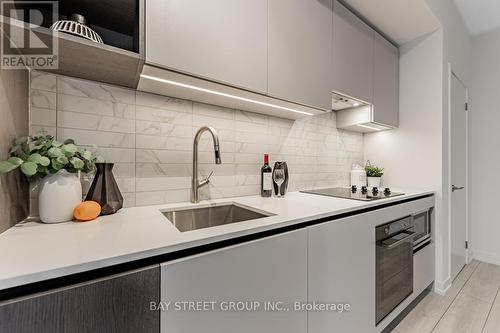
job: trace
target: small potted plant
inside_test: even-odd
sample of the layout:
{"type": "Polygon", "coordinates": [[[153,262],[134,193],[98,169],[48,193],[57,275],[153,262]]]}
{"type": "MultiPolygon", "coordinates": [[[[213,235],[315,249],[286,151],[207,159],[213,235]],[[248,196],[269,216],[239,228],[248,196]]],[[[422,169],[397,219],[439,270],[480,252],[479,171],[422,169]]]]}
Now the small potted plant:
{"type": "Polygon", "coordinates": [[[51,223],[70,221],[73,216],[73,210],[82,200],[82,188],[80,180],[80,172],[88,173],[94,170],[97,157],[92,152],[77,146],[73,140],[69,139],[63,142],[59,142],[49,135],[21,137],[16,139],[9,152],[10,156],[8,160],[0,162],[0,173],[6,173],[19,168],[30,182],[40,180],[39,189],[39,215],[42,222],[51,223]]]}
{"type": "Polygon", "coordinates": [[[373,165],[368,160],[365,169],[366,173],[368,182],[368,187],[371,188],[378,187],[376,188],[380,188],[381,178],[384,173],[384,169],[373,165]]]}

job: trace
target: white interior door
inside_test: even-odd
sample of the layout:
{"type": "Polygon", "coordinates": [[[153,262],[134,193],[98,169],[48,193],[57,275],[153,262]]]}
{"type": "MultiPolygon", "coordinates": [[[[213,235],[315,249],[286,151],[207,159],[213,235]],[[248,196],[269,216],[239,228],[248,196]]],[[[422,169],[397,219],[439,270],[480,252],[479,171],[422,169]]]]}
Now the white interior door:
{"type": "Polygon", "coordinates": [[[451,134],[451,182],[452,186],[451,201],[451,278],[454,279],[466,263],[466,253],[467,205],[466,185],[467,179],[467,116],[466,112],[467,92],[466,88],[460,80],[453,74],[451,76],[451,106],[450,110],[451,134]]]}

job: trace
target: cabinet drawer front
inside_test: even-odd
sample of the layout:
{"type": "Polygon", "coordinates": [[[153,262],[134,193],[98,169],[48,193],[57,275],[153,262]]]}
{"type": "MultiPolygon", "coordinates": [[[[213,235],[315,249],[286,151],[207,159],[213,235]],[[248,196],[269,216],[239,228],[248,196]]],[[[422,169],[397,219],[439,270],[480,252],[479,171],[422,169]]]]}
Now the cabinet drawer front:
{"type": "Polygon", "coordinates": [[[435,249],[434,242],[431,243],[416,253],[414,257],[414,293],[419,294],[423,291],[434,281],[435,275],[435,249]]]}
{"type": "Polygon", "coordinates": [[[169,310],[161,312],[161,329],[163,333],[176,332],[191,332],[224,333],[235,332],[252,333],[256,332],[269,333],[281,332],[294,333],[302,333],[307,331],[307,312],[289,310],[288,312],[264,311],[263,304],[267,301],[277,301],[292,304],[296,301],[306,302],[307,298],[307,230],[299,230],[234,246],[163,264],[161,270],[161,301],[171,303],[169,310]],[[176,302],[215,301],[214,307],[206,311],[180,311],[175,308],[176,302]],[[226,311],[224,307],[229,301],[240,302],[258,302],[260,307],[256,311],[252,310],[226,311]]]}

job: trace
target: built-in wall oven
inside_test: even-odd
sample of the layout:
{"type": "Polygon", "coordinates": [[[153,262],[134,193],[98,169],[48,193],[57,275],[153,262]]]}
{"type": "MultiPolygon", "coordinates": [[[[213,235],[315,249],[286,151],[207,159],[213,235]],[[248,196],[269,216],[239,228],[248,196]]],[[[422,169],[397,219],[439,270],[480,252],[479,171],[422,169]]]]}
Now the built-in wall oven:
{"type": "Polygon", "coordinates": [[[415,252],[421,249],[429,244],[431,240],[431,223],[432,209],[430,209],[376,227],[376,321],[377,325],[381,321],[389,314],[404,300],[413,293],[413,256],[415,252]]]}
{"type": "Polygon", "coordinates": [[[396,307],[413,292],[413,239],[414,235],[412,217],[409,216],[402,219],[385,224],[376,228],[376,322],[377,324],[382,320],[396,307]]]}

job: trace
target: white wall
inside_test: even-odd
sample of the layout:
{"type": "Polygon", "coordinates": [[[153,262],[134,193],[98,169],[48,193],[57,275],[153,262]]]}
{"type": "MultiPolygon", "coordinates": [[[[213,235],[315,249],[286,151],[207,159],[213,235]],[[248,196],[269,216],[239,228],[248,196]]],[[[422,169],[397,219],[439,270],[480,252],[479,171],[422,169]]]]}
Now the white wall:
{"type": "Polygon", "coordinates": [[[380,165],[386,169],[383,178],[383,186],[423,189],[435,189],[440,188],[441,180],[441,123],[441,96],[440,92],[442,63],[440,62],[442,49],[442,32],[439,30],[431,34],[401,47],[400,52],[400,127],[394,130],[365,134],[365,157],[375,164],[380,165]]]}
{"type": "Polygon", "coordinates": [[[365,157],[375,164],[379,164],[385,168],[385,174],[383,178],[384,186],[424,189],[436,189],[440,187],[441,177],[440,173],[441,163],[441,98],[440,90],[441,80],[440,74],[442,65],[441,60],[442,31],[439,30],[431,34],[411,43],[402,46],[400,50],[400,94],[399,104],[400,112],[400,125],[398,129],[369,134],[365,134],[365,157]]]}
{"type": "MultiPolygon", "coordinates": [[[[470,70],[471,38],[459,13],[452,0],[426,0],[430,8],[438,18],[441,23],[443,30],[443,48],[444,46],[443,60],[446,64],[451,63],[454,71],[467,86],[470,81],[470,70]]],[[[443,102],[448,103],[446,98],[443,102]]],[[[445,67],[443,71],[448,71],[445,67]]],[[[445,72],[445,77],[448,75],[445,72]]]]}
{"type": "Polygon", "coordinates": [[[442,82],[443,86],[442,129],[442,193],[443,207],[441,224],[436,234],[442,236],[442,243],[436,246],[437,257],[436,264],[436,289],[442,293],[451,285],[450,238],[450,209],[451,187],[449,156],[449,87],[450,83],[449,70],[449,64],[454,73],[464,82],[466,86],[470,86],[470,65],[471,39],[462,19],[452,0],[427,0],[428,4],[431,9],[441,22],[443,31],[443,78],[442,82]]]}
{"type": "Polygon", "coordinates": [[[470,205],[472,233],[472,245],[474,256],[480,260],[500,264],[500,216],[498,192],[500,185],[500,177],[498,171],[500,167],[500,151],[499,147],[500,137],[499,125],[500,121],[500,115],[498,103],[498,99],[500,92],[500,29],[477,37],[473,39],[471,100],[472,110],[469,115],[470,127],[470,158],[472,162],[470,176],[470,205]]]}
{"type": "Polygon", "coordinates": [[[400,128],[396,130],[365,135],[365,157],[376,163],[380,164],[386,168],[385,182],[392,187],[432,188],[437,192],[436,203],[436,220],[434,234],[436,245],[436,291],[443,293],[451,285],[450,270],[450,232],[449,209],[450,188],[449,169],[449,132],[448,128],[449,116],[449,90],[448,63],[452,66],[455,73],[468,85],[470,81],[470,37],[460,16],[451,0],[427,0],[430,9],[441,23],[442,28],[438,31],[401,47],[400,70],[400,128]]]}
{"type": "MultiPolygon", "coordinates": [[[[400,49],[400,127],[394,130],[375,133],[365,134],[364,143],[365,158],[385,168],[383,179],[384,186],[420,189],[431,189],[436,191],[436,219],[438,226],[442,225],[443,216],[442,190],[442,99],[443,33],[439,30],[412,42],[404,45],[400,49]]],[[[443,234],[438,227],[435,234],[436,246],[443,243],[443,234]]],[[[436,257],[442,258],[442,254],[436,257]]]]}

